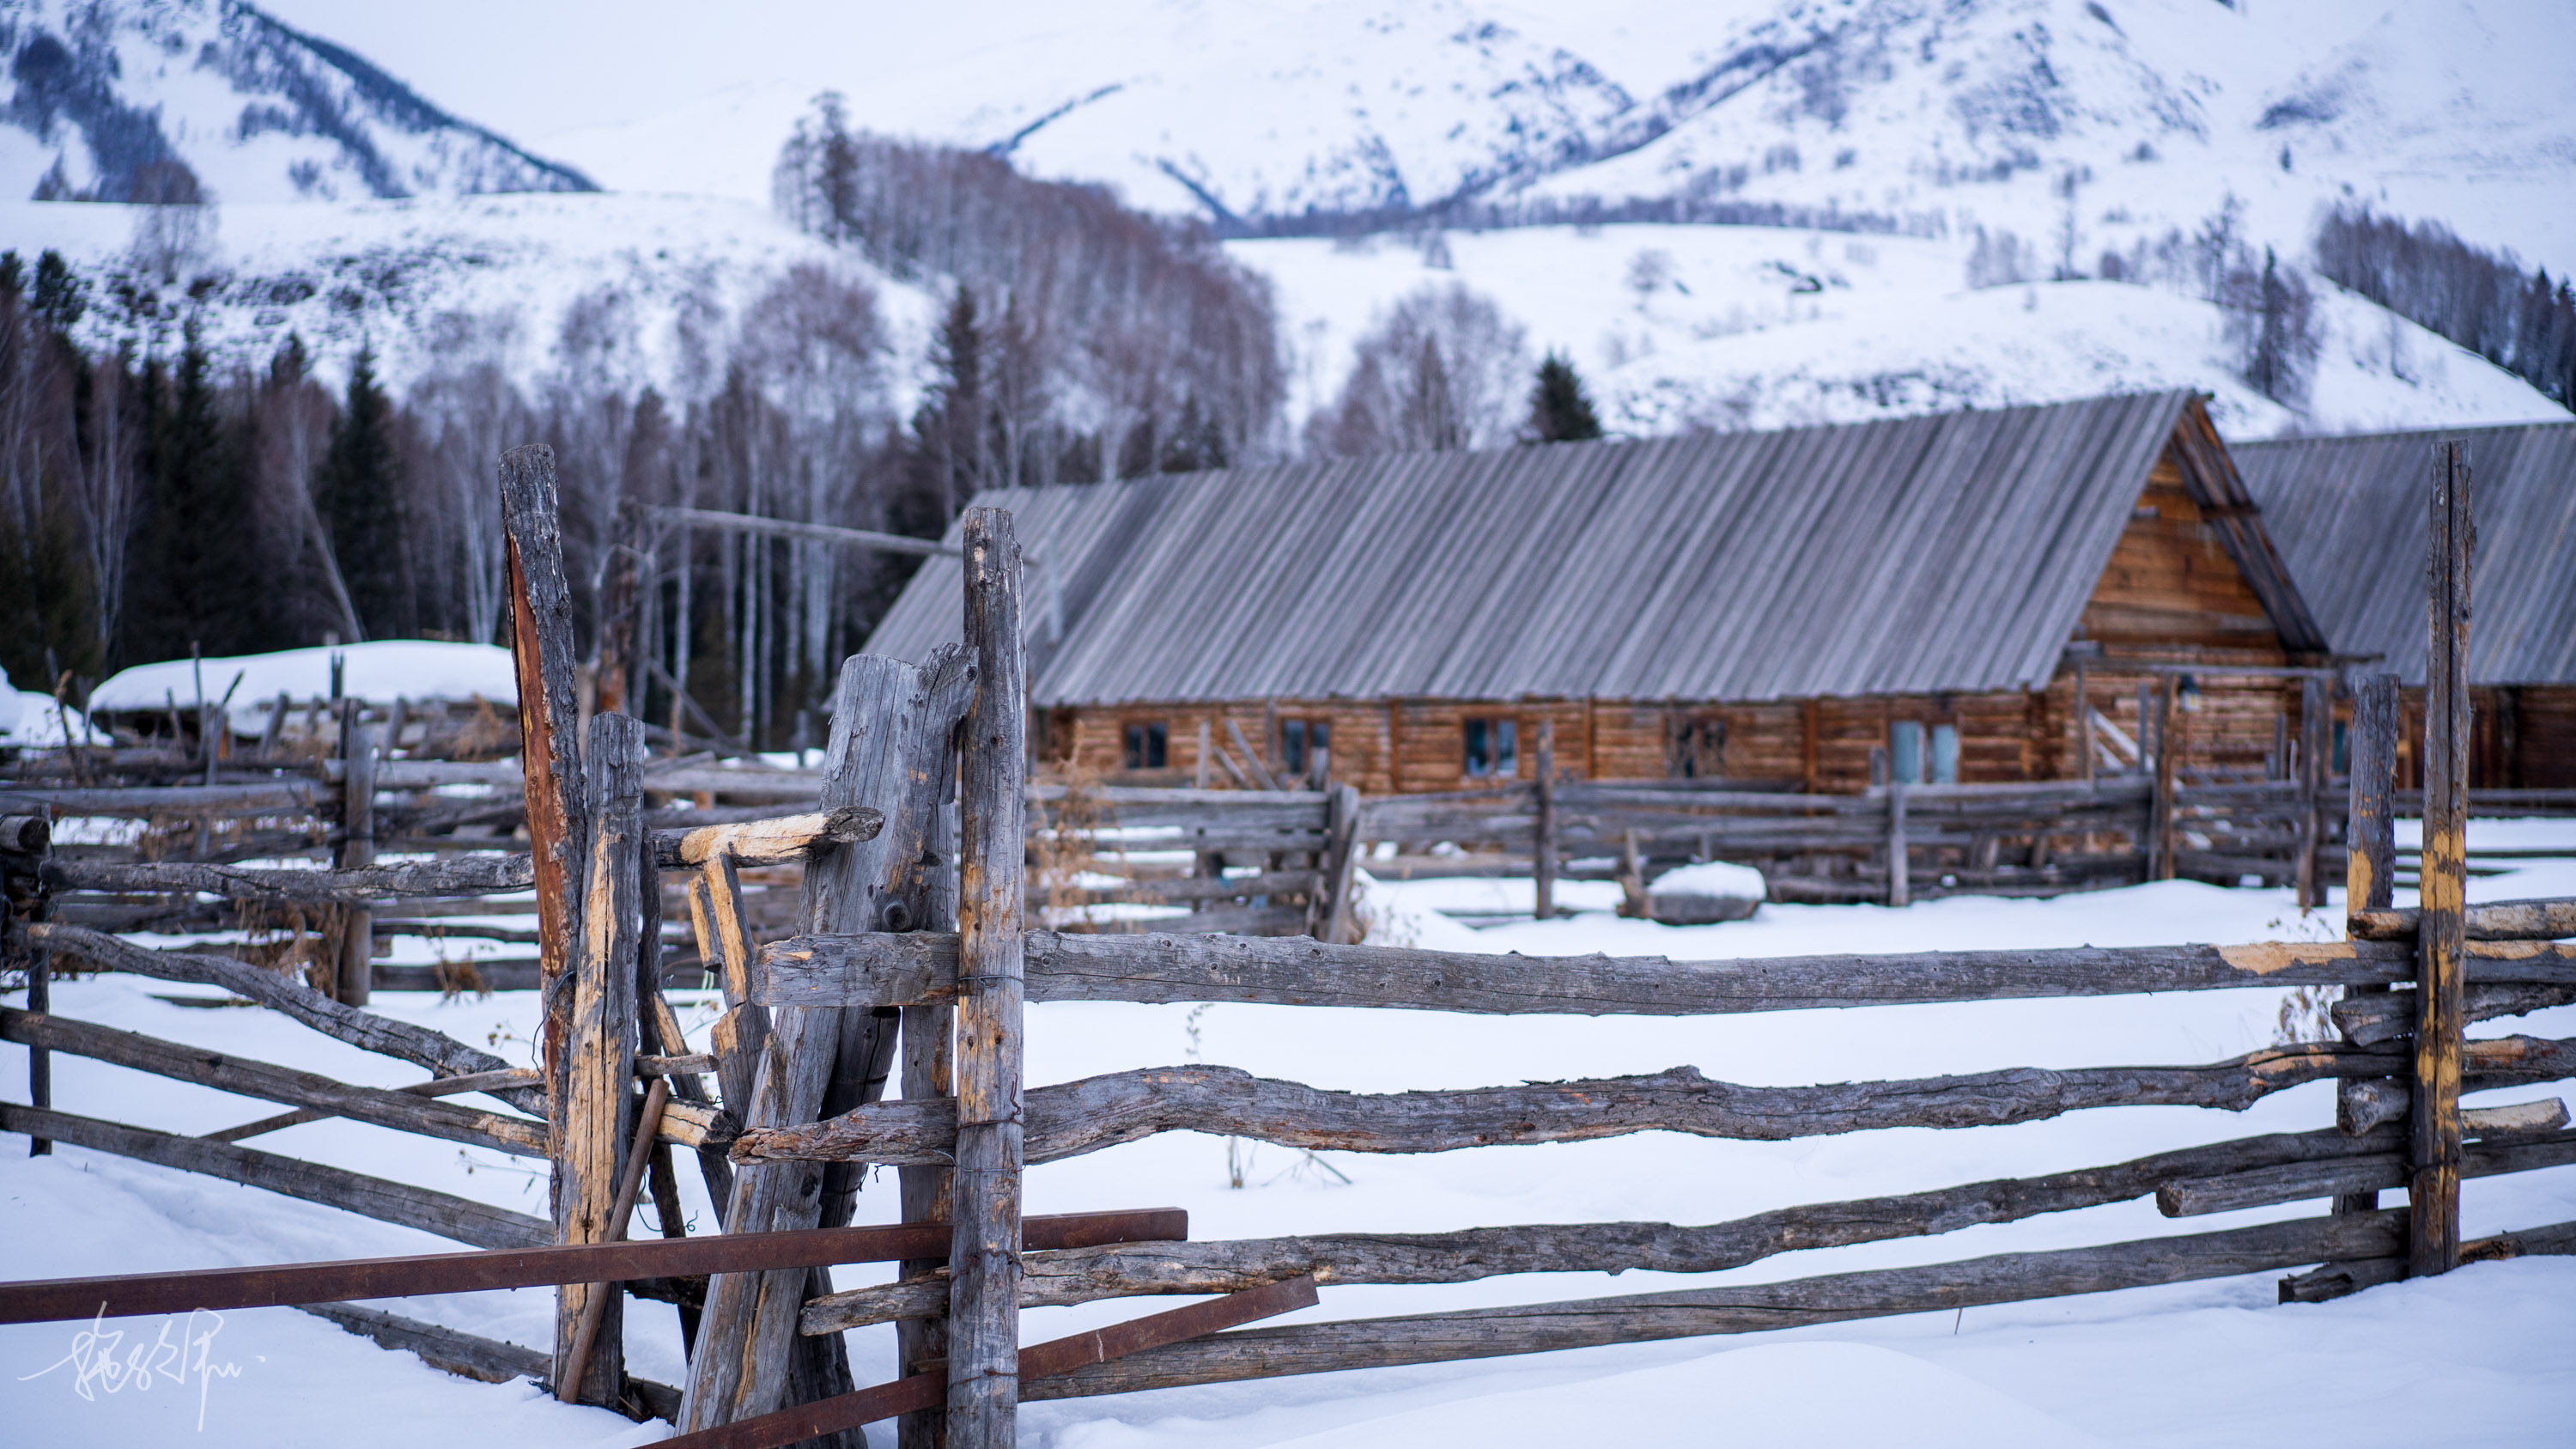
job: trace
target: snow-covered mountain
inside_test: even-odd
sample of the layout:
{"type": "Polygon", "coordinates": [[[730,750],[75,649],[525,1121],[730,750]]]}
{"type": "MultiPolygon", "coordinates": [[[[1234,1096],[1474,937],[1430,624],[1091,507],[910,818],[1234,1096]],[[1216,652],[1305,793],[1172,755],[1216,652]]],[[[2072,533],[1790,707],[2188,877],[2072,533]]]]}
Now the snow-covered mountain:
{"type": "Polygon", "coordinates": [[[7,98],[0,114],[0,197],[118,201],[216,199],[227,202],[326,201],[500,192],[591,190],[592,182],[567,166],[534,157],[498,135],[442,111],[370,61],[326,40],[299,32],[241,0],[0,0],[0,55],[6,55],[7,98]]]}
{"type": "MultiPolygon", "coordinates": [[[[1075,9],[1033,0],[901,12],[788,2],[683,60],[699,90],[651,73],[564,76],[566,86],[622,87],[620,117],[541,138],[625,195],[474,199],[463,191],[577,189],[585,180],[431,107],[371,63],[234,0],[0,0],[0,37],[15,87],[0,134],[0,224],[18,249],[58,245],[95,280],[92,339],[168,347],[186,319],[242,362],[296,331],[334,367],[371,342],[398,386],[471,337],[524,383],[546,373],[574,304],[615,293],[637,343],[622,352],[637,380],[691,394],[694,347],[786,267],[823,259],[877,285],[896,333],[895,377],[917,366],[936,278],[898,285],[765,215],[770,160],[813,91],[837,85],[856,125],[993,148],[1034,174],[1107,183],[1132,203],[1254,233],[1405,220],[1403,232],[1343,240],[1241,237],[1229,249],[1275,282],[1292,367],[1290,423],[1331,395],[1370,316],[1416,286],[1463,281],[1583,368],[1614,427],[1641,433],[2036,402],[2136,387],[2200,386],[2239,436],[2556,417],[2564,411],[2494,366],[2320,281],[2321,351],[2302,406],[2276,404],[2236,377],[2219,310],[2182,289],[2100,283],[2102,256],[2198,229],[2233,197],[2238,238],[2296,261],[2325,205],[2364,201],[2564,272],[2576,264],[2576,106],[2565,94],[2564,0],[1710,0],[1229,3],[1225,0],[1104,0],[1075,9]],[[1526,209],[1637,200],[1831,221],[1851,231],[1712,225],[1521,226],[1424,239],[1448,207],[1526,209]],[[9,192],[111,196],[166,153],[219,196],[185,261],[143,255],[140,209],[15,204],[9,192]],[[1975,290],[1967,266],[1978,230],[2016,232],[2035,284],[1975,290]]],[[[434,78],[465,53],[426,44],[387,65],[434,78]]]]}
{"type": "Polygon", "coordinates": [[[1106,0],[1074,8],[1033,0],[884,16],[798,10],[792,25],[814,44],[795,76],[676,91],[667,109],[544,138],[614,187],[765,193],[767,161],[805,94],[837,86],[859,125],[1001,150],[1037,174],[1107,182],[1147,209],[1248,222],[1460,202],[1688,197],[1836,209],[1955,229],[1968,219],[2046,236],[2070,210],[2054,187],[2073,172],[2080,257],[2207,216],[2230,191],[2246,201],[2255,240],[2302,250],[2317,206],[2347,199],[2447,221],[2468,238],[2565,271],[2576,258],[2576,115],[2565,90],[2570,51],[2565,0],[1741,0],[1536,2],[1529,0],[1333,0],[1250,6],[1227,0],[1106,0]]]}

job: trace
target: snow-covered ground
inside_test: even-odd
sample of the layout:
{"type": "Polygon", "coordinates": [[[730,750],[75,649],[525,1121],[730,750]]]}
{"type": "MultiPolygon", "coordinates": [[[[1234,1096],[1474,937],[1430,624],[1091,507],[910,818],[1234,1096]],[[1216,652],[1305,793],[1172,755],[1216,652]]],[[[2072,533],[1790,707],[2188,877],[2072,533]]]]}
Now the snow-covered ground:
{"type": "MultiPolygon", "coordinates": [[[[1572,1442],[1601,1437],[1639,1444],[2225,1445],[2299,1438],[2363,1445],[2544,1442],[2576,1420],[2576,1369],[2562,1351],[2576,1312],[2576,1261],[2492,1263],[2323,1305],[2275,1307],[2273,1275],[1823,1328],[1031,1405],[1028,1441],[1081,1449],[1572,1442]]],[[[1749,1143],[1662,1135],[1406,1158],[1245,1147],[1244,1188],[1229,1189],[1227,1144],[1177,1133],[1033,1170],[1027,1204],[1037,1213],[1170,1203],[1189,1208],[1198,1238],[1595,1220],[1717,1221],[1776,1207],[2074,1168],[2253,1132],[2312,1129],[2332,1119],[2331,1084],[2280,1093],[2242,1114],[2130,1107],[2005,1128],[1749,1143]]],[[[1197,1059],[1346,1090],[1377,1091],[1642,1072],[1687,1063],[1730,1081],[1800,1083],[2040,1065],[2212,1061],[2270,1041],[2282,992],[2249,991],[1682,1019],[1493,1018],[1327,1009],[1046,1004],[1030,1011],[1030,1082],[1197,1059]]],[[[236,1375],[76,1392],[71,1324],[0,1328],[0,1403],[19,1443],[345,1443],[356,1424],[370,1445],[637,1444],[663,1430],[546,1402],[529,1388],[458,1381],[288,1309],[226,1314],[204,1358],[236,1375]]],[[[2302,920],[2282,892],[2171,883],[2039,902],[1955,897],[1906,909],[1768,906],[1746,923],[1681,929],[1616,918],[1578,882],[1559,893],[1583,915],[1474,930],[1448,915],[1528,907],[1527,881],[1371,883],[1368,905],[1382,940],[1540,956],[1591,950],[1685,956],[2305,938],[2326,934],[2334,913],[2302,920]]],[[[306,1204],[71,1148],[31,1160],[0,1156],[0,1275],[29,1277],[440,1250],[440,1240],[306,1204]]],[[[58,1012],[385,1086],[420,1075],[260,1011],[183,1008],[160,998],[217,993],[114,975],[57,985],[58,1012]]],[[[2138,1201],[1955,1234],[1773,1258],[1722,1276],[1752,1281],[2221,1228],[2312,1213],[2317,1203],[2173,1222],[2138,1201]]],[[[277,1132],[258,1146],[541,1213],[544,1185],[523,1163],[341,1121],[277,1132]]],[[[55,1099],[67,1111],[199,1133],[265,1115],[266,1105],[57,1055],[55,1099]]],[[[1638,1272],[1520,1276],[1444,1287],[1331,1287],[1310,1319],[1591,1296],[1718,1280],[1638,1272]]],[[[2576,1167],[2468,1183],[2463,1211],[2472,1236],[2576,1218],[2576,1167]]],[[[476,1000],[387,993],[378,1008],[524,1060],[534,994],[476,1000]]],[[[2566,847],[2569,855],[2471,882],[2472,899],[2576,894],[2576,822],[2478,822],[2472,844],[2566,847]]],[[[392,1310],[531,1345],[544,1343],[550,1295],[528,1290],[392,1302],[392,1310]]],[[[633,1304],[627,1333],[633,1372],[675,1383],[682,1371],[671,1309],[633,1304]]],[[[1145,1301],[1030,1312],[1030,1341],[1171,1305],[1145,1301]]],[[[2480,1034],[2576,1032],[2576,1007],[2473,1028],[2480,1034]]],[[[862,1379],[890,1371],[890,1331],[850,1335],[862,1379]]],[[[127,1353],[161,1331],[158,1319],[111,1324],[127,1353]]],[[[861,1197],[862,1218],[889,1217],[894,1194],[876,1182],[861,1197]]],[[[0,1082],[23,1083],[24,1052],[3,1048],[0,1082]]],[[[702,1229],[710,1208],[686,1172],[683,1188],[702,1229]]],[[[404,940],[398,958],[428,959],[429,943],[404,940]]]]}

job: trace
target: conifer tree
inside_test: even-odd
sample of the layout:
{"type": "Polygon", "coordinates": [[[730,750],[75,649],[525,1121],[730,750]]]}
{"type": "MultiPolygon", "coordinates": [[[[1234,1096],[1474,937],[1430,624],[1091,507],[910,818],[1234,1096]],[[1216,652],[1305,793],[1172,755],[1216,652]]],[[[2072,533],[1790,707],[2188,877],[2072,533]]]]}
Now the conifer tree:
{"type": "Polygon", "coordinates": [[[1536,443],[1596,440],[1604,435],[1596,413],[1569,358],[1552,350],[1539,366],[1531,396],[1531,409],[1526,431],[1529,441],[1536,443]]]}
{"type": "Polygon", "coordinates": [[[274,645],[266,626],[266,603],[273,580],[260,551],[242,423],[224,418],[206,351],[192,330],[174,373],[149,364],[138,387],[142,444],[137,470],[143,500],[138,539],[126,555],[127,587],[123,658],[127,664],[185,657],[193,641],[209,655],[255,652],[274,645]]]}
{"type": "Polygon", "coordinates": [[[399,495],[398,460],[394,444],[392,406],[374,375],[372,352],[361,352],[352,370],[342,410],[333,427],[330,445],[313,481],[315,504],[328,527],[331,548],[359,627],[371,638],[398,637],[410,627],[399,495]]]}
{"type": "Polygon", "coordinates": [[[934,340],[931,362],[938,375],[929,389],[929,399],[915,416],[914,432],[930,474],[930,485],[939,500],[942,527],[980,489],[991,485],[989,400],[985,338],[972,289],[960,286],[934,340]]]}

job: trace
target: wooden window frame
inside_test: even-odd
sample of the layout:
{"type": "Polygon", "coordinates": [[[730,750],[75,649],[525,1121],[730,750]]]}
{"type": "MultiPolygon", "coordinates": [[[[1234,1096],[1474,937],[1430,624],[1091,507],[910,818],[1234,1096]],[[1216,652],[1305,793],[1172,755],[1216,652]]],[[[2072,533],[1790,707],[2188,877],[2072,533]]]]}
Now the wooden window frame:
{"type": "Polygon", "coordinates": [[[1168,719],[1139,719],[1120,720],[1121,740],[1120,760],[1122,769],[1129,772],[1163,771],[1169,768],[1170,750],[1170,725],[1168,719]]]}
{"type": "Polygon", "coordinates": [[[1667,779],[1713,780],[1727,778],[1726,758],[1731,724],[1724,712],[1676,708],[1667,713],[1665,770],[1667,779]],[[1714,750],[1707,748],[1709,734],[1714,733],[1714,750]],[[1704,770],[1696,767],[1702,764],[1714,766],[1704,770]]]}
{"type": "Polygon", "coordinates": [[[1460,737],[1462,778],[1472,781],[1517,779],[1519,770],[1518,716],[1509,714],[1474,714],[1462,716],[1460,737]],[[1486,768],[1477,769],[1480,746],[1486,768]]]}

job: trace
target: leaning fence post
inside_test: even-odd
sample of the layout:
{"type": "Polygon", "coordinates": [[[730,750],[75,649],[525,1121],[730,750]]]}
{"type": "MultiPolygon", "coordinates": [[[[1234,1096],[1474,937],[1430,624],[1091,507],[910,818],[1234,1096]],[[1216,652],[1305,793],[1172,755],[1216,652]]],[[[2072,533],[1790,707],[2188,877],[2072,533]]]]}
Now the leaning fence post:
{"type": "Polygon", "coordinates": [[[1021,1220],[1025,753],[1025,664],[1020,626],[1020,563],[1011,514],[980,507],[969,512],[965,523],[966,639],[975,652],[977,681],[962,760],[958,1074],[947,1425],[955,1449],[1002,1449],[1016,1443],[1021,1220]]]}
{"type": "MultiPolygon", "coordinates": [[[[593,823],[594,842],[586,890],[585,949],[574,980],[557,1164],[559,1187],[555,1221],[559,1243],[608,1242],[623,1229],[613,1214],[629,1153],[649,1151],[649,1143],[629,1142],[637,1030],[635,961],[645,913],[636,854],[649,848],[641,818],[643,743],[639,722],[623,714],[595,715],[589,728],[587,816],[593,823]]],[[[614,1406],[623,1382],[621,1286],[615,1283],[575,1283],[558,1288],[553,1373],[559,1396],[614,1406]],[[572,1361],[586,1309],[596,1318],[596,1335],[587,1364],[572,1361]],[[588,1310],[591,1298],[609,1294],[602,1310],[588,1310]]]]}
{"type": "MultiPolygon", "coordinates": [[[[6,931],[7,953],[21,960],[27,981],[27,1012],[41,1016],[50,1013],[50,958],[47,948],[28,934],[24,927],[48,920],[50,913],[43,871],[50,844],[50,821],[43,815],[0,817],[0,931],[6,931]]],[[[39,1110],[51,1110],[50,1050],[31,1045],[28,1049],[29,1105],[39,1110]]],[[[51,1141],[30,1135],[30,1157],[50,1155],[51,1141]]]]}
{"type": "Polygon", "coordinates": [[[2450,440],[2434,447],[2425,736],[2425,804],[2421,869],[2410,1201],[2410,1274],[2444,1273],[2457,1264],[2459,1244],[2458,1200],[2461,1164],[2460,1092],[2462,1069],[2465,859],[2470,713],[2466,664],[2471,602],[2470,571],[2473,546],[2468,453],[2465,444],[2450,440]]]}
{"type": "Polygon", "coordinates": [[[538,443],[502,455],[499,484],[506,528],[506,561],[527,819],[537,896],[542,994],[541,1061],[546,1075],[550,1124],[563,1123],[563,1060],[569,1004],[558,987],[580,956],[581,903],[588,860],[587,831],[582,809],[573,619],[563,561],[553,452],[538,443]]]}

